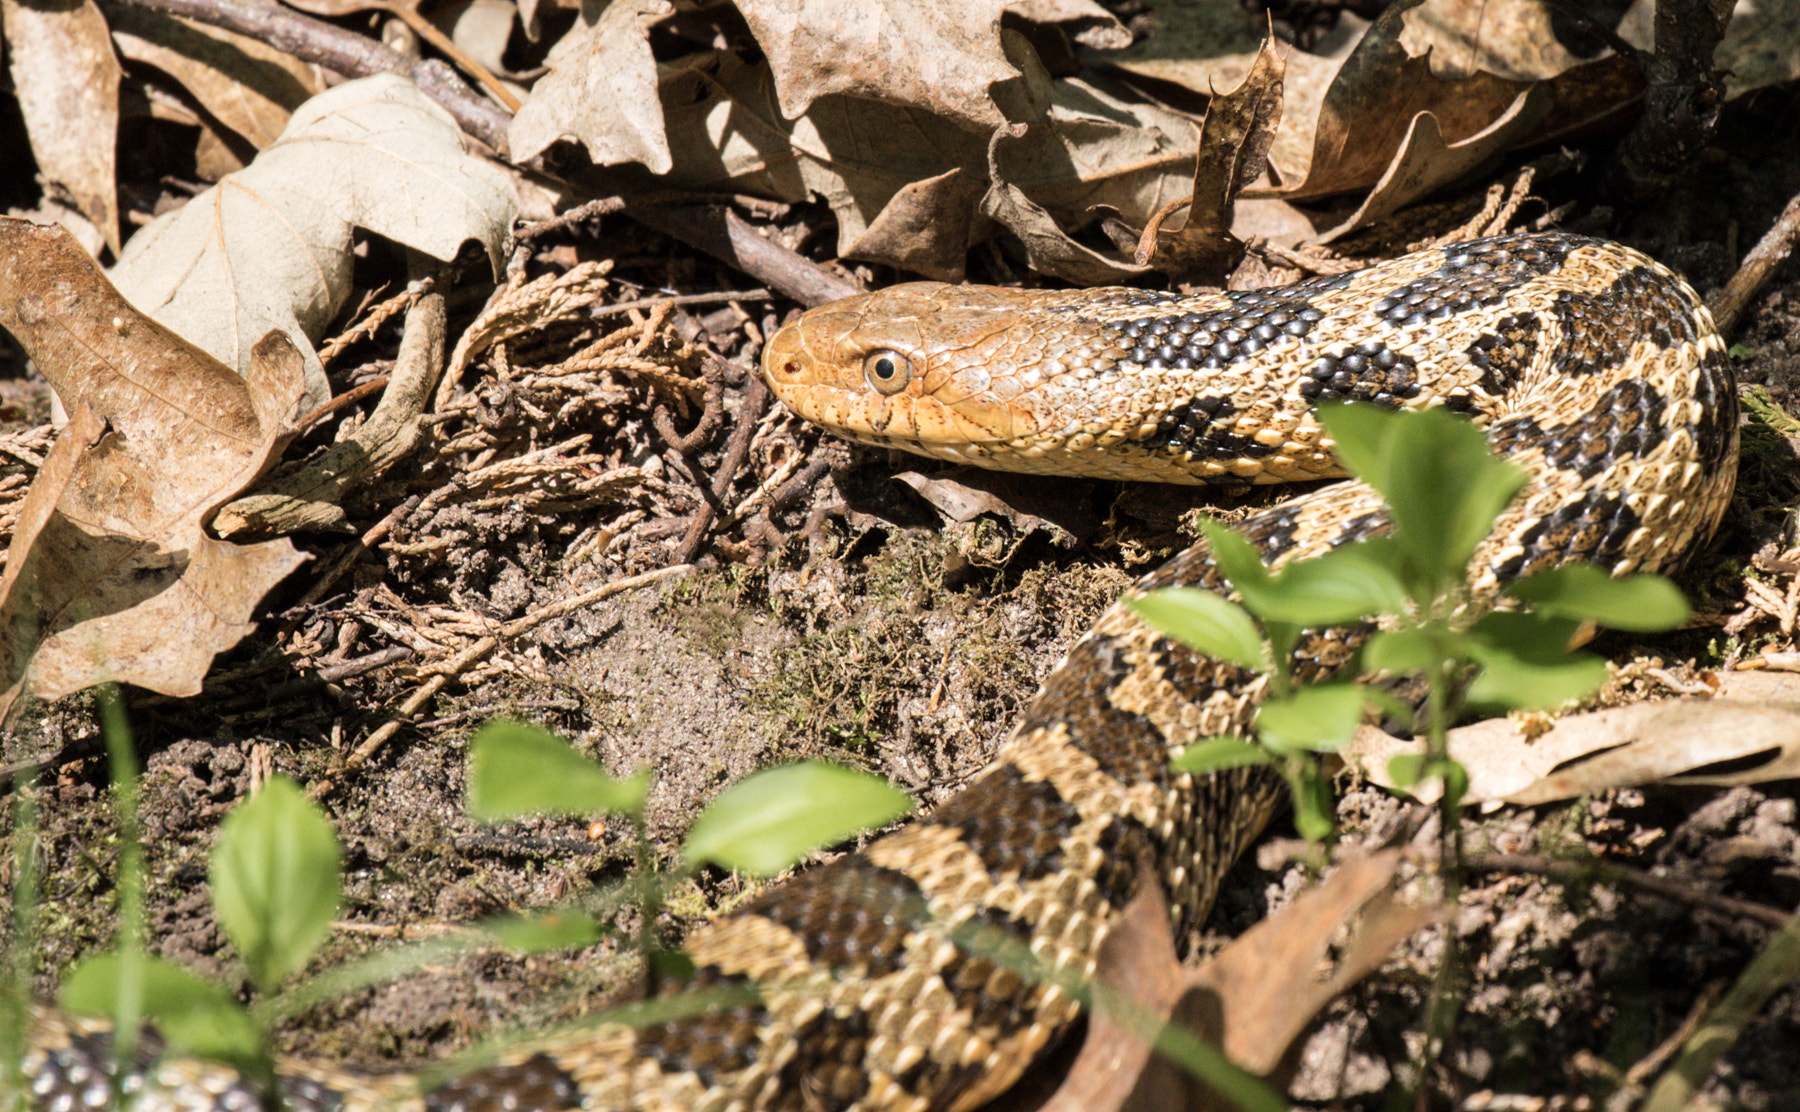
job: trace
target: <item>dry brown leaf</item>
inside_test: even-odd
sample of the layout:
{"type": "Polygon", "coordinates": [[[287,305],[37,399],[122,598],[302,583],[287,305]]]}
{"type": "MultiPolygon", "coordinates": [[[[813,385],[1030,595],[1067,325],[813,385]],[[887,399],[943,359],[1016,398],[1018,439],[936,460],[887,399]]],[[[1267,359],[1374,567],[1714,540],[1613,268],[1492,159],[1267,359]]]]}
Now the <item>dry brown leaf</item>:
{"type": "Polygon", "coordinates": [[[493,74],[504,75],[511,72],[505,61],[505,56],[519,12],[517,5],[510,0],[457,0],[453,3],[431,9],[431,19],[465,55],[493,74]]]}
{"type": "Polygon", "coordinates": [[[1437,116],[1428,111],[1415,114],[1391,162],[1359,206],[1348,217],[1313,238],[1313,242],[1326,243],[1349,232],[1369,226],[1456,181],[1534,135],[1555,101],[1548,84],[1534,84],[1521,91],[1487,128],[1454,144],[1446,139],[1437,116]]]}
{"type": "Polygon", "coordinates": [[[279,139],[243,170],[143,229],[131,240],[110,275],[122,294],[147,313],[239,372],[247,371],[253,345],[272,329],[282,331],[301,353],[306,365],[308,409],[329,399],[329,387],[310,342],[321,334],[350,292],[353,229],[362,227],[444,261],[453,258],[468,238],[480,241],[498,273],[517,205],[510,182],[499,169],[465,152],[455,121],[402,77],[383,75],[343,84],[304,103],[279,139]]]}
{"type": "Polygon", "coordinates": [[[1241,83],[1231,91],[1213,96],[1202,126],[1186,220],[1176,230],[1146,228],[1134,261],[1159,271],[1174,281],[1194,281],[1220,288],[1244,255],[1244,245],[1232,232],[1235,203],[1243,188],[1264,174],[1274,133],[1282,115],[1284,63],[1272,40],[1265,42],[1241,83]]]}
{"type": "Polygon", "coordinates": [[[893,193],[860,235],[842,244],[839,253],[846,257],[884,263],[940,280],[957,282],[964,278],[967,252],[976,242],[975,212],[986,187],[976,174],[959,166],[928,178],[904,184],[893,193]]]}
{"type": "Polygon", "coordinates": [[[127,682],[177,696],[197,693],[213,658],[252,630],[251,614],[266,592],[304,560],[286,539],[244,547],[217,540],[205,528],[211,513],[254,481],[293,433],[302,381],[299,355],[277,333],[259,344],[243,378],[130,306],[65,231],[0,219],[0,323],[14,336],[75,414],[26,499],[0,587],[0,624],[6,631],[0,719],[25,690],[49,699],[104,681],[127,682]]]}
{"type": "Polygon", "coordinates": [[[1034,123],[1002,132],[990,165],[988,139],[928,111],[846,96],[821,96],[799,120],[784,119],[768,66],[723,53],[663,67],[662,98],[673,165],[671,181],[694,188],[742,190],[793,201],[822,196],[837,217],[839,254],[889,264],[948,281],[961,278],[967,247],[993,235],[992,217],[1027,243],[1038,269],[1089,284],[1118,281],[1144,271],[1078,242],[1069,233],[1114,210],[1135,236],[1161,208],[1191,196],[1197,128],[1185,115],[1074,77],[1052,81],[1023,37],[1007,32],[1001,38],[1024,82],[1034,123]]]}
{"type": "MultiPolygon", "coordinates": [[[[948,5],[939,0],[737,0],[737,6],[768,59],[779,94],[780,113],[789,120],[804,116],[818,98],[837,95],[920,109],[984,136],[1007,122],[995,102],[994,85],[1023,80],[1001,41],[1001,13],[1018,5],[1016,0],[972,0],[948,5]]],[[[1062,0],[1049,12],[1065,18],[1072,14],[1098,26],[1118,27],[1116,19],[1096,4],[1080,0],[1062,0]]]]}
{"type": "Polygon", "coordinates": [[[581,142],[596,166],[638,162],[658,174],[667,174],[674,166],[658,93],[657,66],[646,37],[649,26],[675,10],[669,0],[620,0],[605,7],[595,22],[579,21],[548,55],[552,71],[540,80],[508,128],[508,144],[517,160],[533,158],[563,136],[581,142]]]}
{"type": "MultiPolygon", "coordinates": [[[[1391,6],[1349,49],[1329,58],[1294,52],[1287,58],[1286,107],[1270,151],[1271,178],[1245,195],[1307,201],[1374,190],[1348,213],[1315,222],[1329,231],[1305,237],[1319,242],[1372,223],[1472,172],[1506,150],[1527,143],[1547,143],[1580,131],[1628,109],[1643,87],[1635,62],[1614,55],[1583,63],[1562,47],[1552,32],[1545,6],[1535,0],[1415,0],[1391,6]]],[[[1184,58],[1131,57],[1118,67],[1205,93],[1241,80],[1253,57],[1244,52],[1184,58]]],[[[1286,220],[1284,238],[1292,239],[1300,227],[1286,220]]]]}
{"type": "Polygon", "coordinates": [[[1093,1012],[1084,1043],[1057,1090],[1046,1099],[1026,1096],[995,1106],[1008,1112],[1160,1112],[1167,1109],[1233,1108],[1176,1065],[1152,1056],[1146,1036],[1172,1020],[1223,1050],[1235,1066],[1284,1088],[1301,1038],[1323,1007],[1371,972],[1409,935],[1443,918],[1443,909],[1408,905],[1398,897],[1396,879],[1401,856],[1396,849],[1345,861],[1326,879],[1194,970],[1177,961],[1160,883],[1148,876],[1104,944],[1093,979],[1102,1002],[1093,1012]]]}
{"type": "MultiPolygon", "coordinates": [[[[1490,719],[1449,731],[1450,754],[1470,772],[1469,801],[1533,805],[1609,789],[1649,784],[1734,785],[1800,778],[1800,676],[1736,672],[1723,675],[1718,698],[1709,700],[1664,700],[1563,717],[1546,731],[1532,731],[1525,723],[1507,718],[1490,719]]],[[[1398,739],[1367,726],[1343,754],[1375,782],[1391,788],[1386,766],[1394,755],[1423,752],[1423,743],[1398,739]]],[[[1435,799],[1435,786],[1423,785],[1414,794],[1422,799],[1435,799]]]]}
{"type": "Polygon", "coordinates": [[[212,118],[259,151],[276,141],[295,108],[325,88],[321,71],[248,36],[139,7],[123,5],[112,12],[112,31],[119,50],[127,59],[156,67],[176,80],[212,118]]]}
{"type": "Polygon", "coordinates": [[[1024,250],[1031,269],[1083,286],[1099,286],[1123,283],[1147,273],[1149,268],[1117,260],[1076,240],[1047,208],[1031,197],[1023,188],[1007,179],[997,158],[1007,139],[1022,139],[1030,133],[1027,125],[1020,124],[995,131],[990,150],[988,175],[990,184],[981,204],[981,212],[1012,233],[1024,250]]]}
{"type": "Polygon", "coordinates": [[[1446,143],[1456,143],[1488,128],[1531,84],[1480,72],[1459,80],[1434,74],[1429,56],[1412,56],[1401,41],[1407,30],[1408,6],[1395,4],[1379,18],[1339,69],[1323,99],[1306,167],[1282,167],[1288,182],[1279,192],[1290,199],[1318,198],[1369,187],[1385,174],[1419,115],[1428,113],[1446,143]]]}
{"type": "Polygon", "coordinates": [[[662,92],[675,168],[671,179],[697,189],[742,189],[791,201],[821,196],[837,216],[839,254],[896,265],[945,281],[961,277],[966,247],[976,239],[974,202],[985,187],[983,139],[925,111],[846,97],[827,97],[816,102],[806,116],[790,122],[782,117],[768,66],[725,53],[667,70],[662,92]],[[930,237],[913,239],[908,229],[930,226],[930,237]]]}
{"type": "Polygon", "coordinates": [[[119,247],[119,217],[115,179],[121,69],[113,53],[105,19],[92,1],[50,2],[43,0],[0,0],[0,36],[6,40],[9,70],[37,166],[47,180],[62,189],[117,253],[119,247]]]}
{"type": "Polygon", "coordinates": [[[899,472],[893,477],[909,486],[949,520],[966,524],[987,513],[1008,521],[1021,535],[1042,529],[1077,545],[1102,524],[1090,508],[1068,498],[1065,489],[1046,485],[1030,476],[962,467],[928,475],[913,471],[899,472]]]}
{"type": "MultiPolygon", "coordinates": [[[[1735,98],[1754,90],[1800,78],[1800,23],[1791,0],[1738,0],[1724,37],[1714,54],[1714,64],[1724,77],[1726,98],[1735,98]]],[[[1639,11],[1644,13],[1642,24],[1648,33],[1652,0],[1638,0],[1624,22],[1628,28],[1639,11]]],[[[1648,45],[1650,37],[1647,33],[1640,45],[1648,45]]]]}

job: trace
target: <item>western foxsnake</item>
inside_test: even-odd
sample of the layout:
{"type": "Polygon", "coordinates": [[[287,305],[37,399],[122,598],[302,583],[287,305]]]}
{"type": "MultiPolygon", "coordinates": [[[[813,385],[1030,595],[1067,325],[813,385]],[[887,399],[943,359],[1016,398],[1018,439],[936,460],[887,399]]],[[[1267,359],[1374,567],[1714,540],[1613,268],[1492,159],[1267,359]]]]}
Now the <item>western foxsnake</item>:
{"type": "MultiPolygon", "coordinates": [[[[764,353],[764,377],[793,411],[853,439],[1002,469],[1169,482],[1267,482],[1340,476],[1314,411],[1322,401],[1358,400],[1392,408],[1451,407],[1484,425],[1490,446],[1532,476],[1469,566],[1480,599],[1516,577],[1579,558],[1619,573],[1675,569],[1713,533],[1735,485],[1738,414],[1731,366],[1707,311],[1687,284],[1641,254],[1596,240],[1548,234],[1499,237],[1416,253],[1369,269],[1261,291],[1180,295],[1131,289],[1024,291],[912,283],[815,309],[771,338],[764,353]]],[[[359,1078],[300,1063],[284,1064],[283,1097],[291,1109],[423,1108],[439,1112],[515,1109],[965,1110],[1008,1088],[1079,1015],[1069,993],[965,942],[973,935],[1018,945],[1054,974],[1089,974],[1113,916],[1135,896],[1142,876],[1160,876],[1180,930],[1206,912],[1226,869],[1273,812],[1280,789],[1270,773],[1244,768],[1197,779],[1169,771],[1169,756],[1197,737],[1245,731],[1262,694],[1260,677],[1166,641],[1116,605],[1070,650],[985,773],[928,817],[763,894],[687,939],[700,987],[756,986],[758,1000],[635,1028],[608,1026],[548,1037],[420,1096],[409,1077],[359,1078]]],[[[1380,499],[1359,483],[1337,483],[1273,506],[1241,524],[1268,561],[1289,560],[1386,528],[1380,499]]],[[[44,1015],[24,1066],[34,1109],[106,1107],[109,1036],[99,1027],[44,1015]]],[[[143,1110],[256,1108],[258,1089],[223,1067],[144,1053],[129,1080],[143,1110]]],[[[1331,674],[1354,656],[1353,637],[1317,631],[1295,653],[1298,679],[1331,674]]],[[[1180,554],[1134,587],[1222,586],[1202,545],[1180,554]]]]}

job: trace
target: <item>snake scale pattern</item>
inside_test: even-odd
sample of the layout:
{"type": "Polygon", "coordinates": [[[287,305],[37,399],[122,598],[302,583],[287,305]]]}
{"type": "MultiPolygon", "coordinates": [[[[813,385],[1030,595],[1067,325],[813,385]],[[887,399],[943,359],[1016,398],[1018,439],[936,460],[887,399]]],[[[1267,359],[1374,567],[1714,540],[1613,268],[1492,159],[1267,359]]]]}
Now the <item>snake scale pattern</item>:
{"type": "MultiPolygon", "coordinates": [[[[1485,426],[1491,448],[1527,468],[1532,479],[1469,568],[1481,595],[1522,574],[1579,558],[1619,572],[1674,569],[1713,533],[1734,487],[1738,420],[1732,369],[1708,313],[1687,284],[1639,253],[1596,240],[1549,233],[1500,237],[1425,251],[1365,270],[1269,290],[1184,296],[1131,289],[1045,292],[909,284],[813,310],[768,341],[763,372],[796,413],[858,440],[1006,469],[1181,482],[1261,482],[1340,475],[1314,413],[1319,402],[1349,398],[1391,407],[1449,406],[1485,426]]],[[[1069,652],[984,774],[927,818],[767,892],[687,940],[701,987],[758,986],[758,1000],[638,1028],[604,1027],[546,1038],[425,1094],[409,1077],[358,1078],[299,1063],[283,1064],[282,1100],[300,1112],[386,1108],[451,1112],[551,1109],[912,1112],[971,1108],[1009,1087],[1078,1016],[1068,993],[996,961],[996,943],[1024,948],[1049,970],[1089,972],[1111,921],[1147,877],[1160,877],[1181,930],[1208,909],[1225,870],[1273,812],[1280,789],[1269,775],[1244,769],[1200,779],[1170,773],[1169,755],[1200,736],[1244,730],[1260,696],[1261,678],[1167,642],[1116,606],[1069,652]]],[[[1242,524],[1268,561],[1282,561],[1385,529],[1383,509],[1368,488],[1341,482],[1274,506],[1242,524]]],[[[45,1015],[25,1063],[34,1107],[51,1112],[104,1107],[108,1040],[104,1030],[45,1015]]],[[[127,1080],[145,1112],[212,1112],[260,1107],[259,1090],[227,1069],[145,1053],[127,1080]]],[[[1351,660],[1355,635],[1313,633],[1295,653],[1300,677],[1329,674],[1351,660]]],[[[1135,587],[1222,586],[1202,546],[1182,553],[1135,587]]]]}

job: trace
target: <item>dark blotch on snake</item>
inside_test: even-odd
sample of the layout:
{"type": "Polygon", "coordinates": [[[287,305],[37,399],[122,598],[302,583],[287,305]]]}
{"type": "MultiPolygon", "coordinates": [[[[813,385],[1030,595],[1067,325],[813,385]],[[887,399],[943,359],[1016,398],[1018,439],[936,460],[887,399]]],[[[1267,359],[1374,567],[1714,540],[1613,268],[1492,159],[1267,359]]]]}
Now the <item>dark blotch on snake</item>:
{"type": "Polygon", "coordinates": [[[1064,865],[1062,846],[1079,821],[1079,813],[1049,781],[1028,781],[1016,767],[1004,766],[985,775],[982,791],[956,796],[931,815],[931,823],[957,829],[966,845],[979,857],[990,876],[997,881],[1011,876],[1027,882],[1058,873],[1064,865]]]}

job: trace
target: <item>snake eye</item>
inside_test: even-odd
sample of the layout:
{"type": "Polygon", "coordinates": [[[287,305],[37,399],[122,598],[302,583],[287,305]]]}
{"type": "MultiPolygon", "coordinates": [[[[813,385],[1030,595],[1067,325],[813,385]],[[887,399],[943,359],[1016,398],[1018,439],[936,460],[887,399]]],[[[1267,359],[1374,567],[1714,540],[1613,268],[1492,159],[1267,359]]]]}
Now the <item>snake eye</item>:
{"type": "Polygon", "coordinates": [[[891,349],[877,349],[866,356],[864,362],[865,377],[870,386],[882,395],[892,395],[904,390],[910,381],[913,373],[912,362],[907,356],[891,349]]]}

